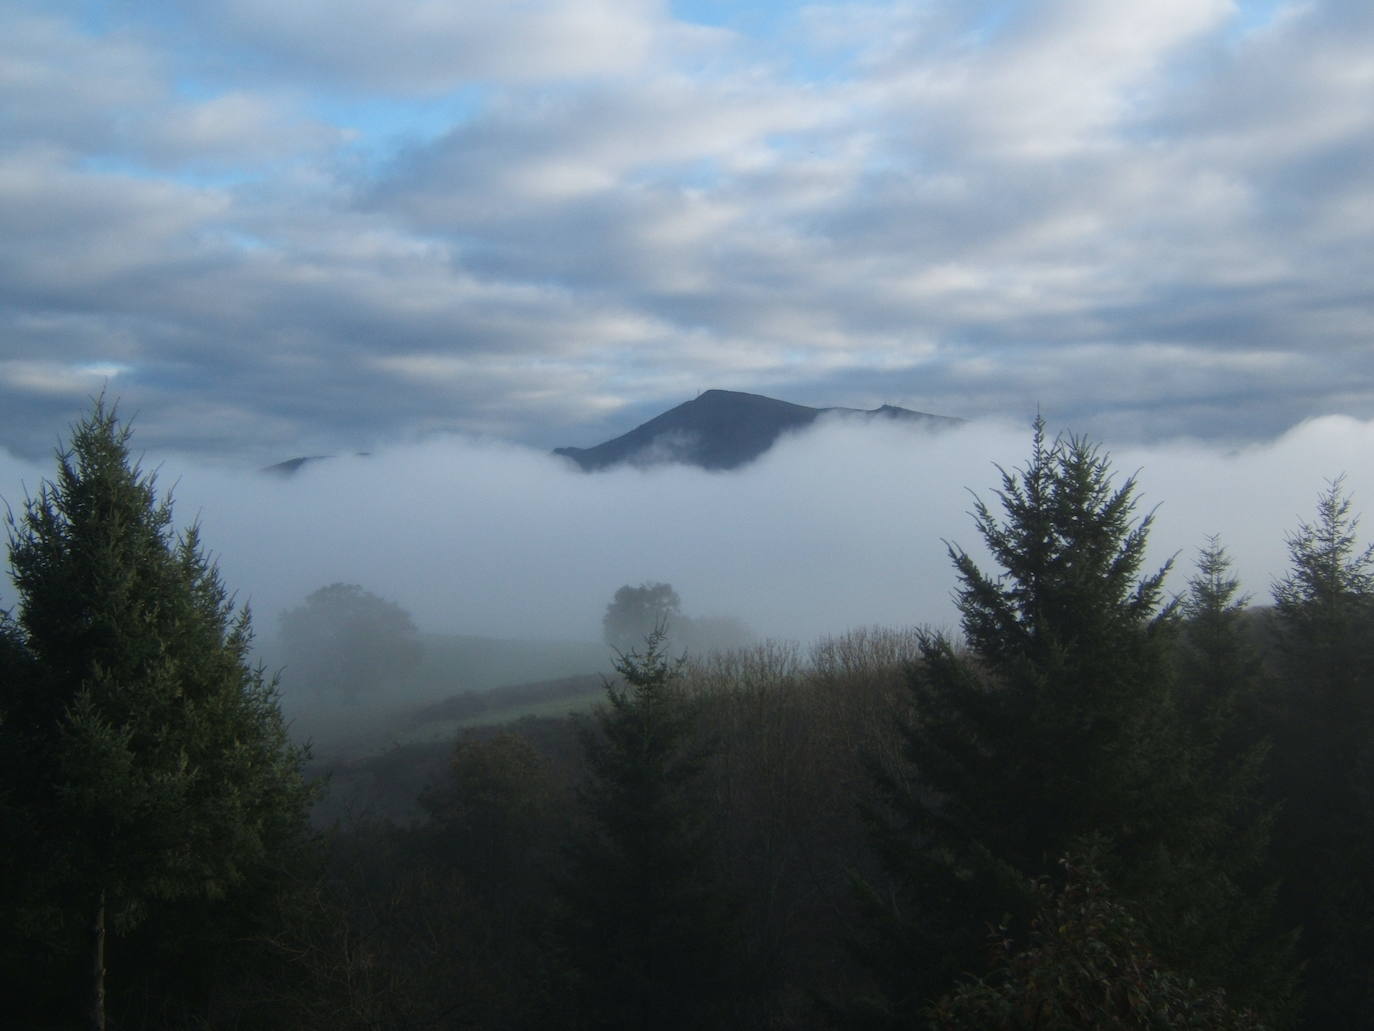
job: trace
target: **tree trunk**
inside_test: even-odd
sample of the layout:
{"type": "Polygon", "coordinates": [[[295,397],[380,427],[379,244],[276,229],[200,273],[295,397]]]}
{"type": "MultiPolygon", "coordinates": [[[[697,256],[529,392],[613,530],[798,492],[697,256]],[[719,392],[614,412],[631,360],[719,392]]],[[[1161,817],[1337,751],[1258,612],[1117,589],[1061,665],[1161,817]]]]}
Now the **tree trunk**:
{"type": "Polygon", "coordinates": [[[92,952],[90,1022],[91,1031],[106,1031],[105,994],[105,935],[106,896],[103,889],[99,895],[92,927],[92,952]]]}

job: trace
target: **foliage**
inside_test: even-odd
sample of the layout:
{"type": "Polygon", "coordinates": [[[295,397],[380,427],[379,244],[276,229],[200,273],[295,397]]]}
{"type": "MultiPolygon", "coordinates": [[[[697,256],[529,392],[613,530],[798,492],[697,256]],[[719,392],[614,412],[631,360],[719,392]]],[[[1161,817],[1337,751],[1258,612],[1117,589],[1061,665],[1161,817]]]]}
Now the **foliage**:
{"type": "Polygon", "coordinates": [[[570,852],[568,875],[562,885],[569,1000],[573,1001],[577,1026],[658,1029],[717,1026],[723,1001],[731,995],[731,907],[721,894],[712,860],[712,834],[702,785],[706,754],[697,741],[693,706],[680,690],[681,665],[664,655],[662,629],[649,634],[643,650],[622,655],[616,667],[623,683],[606,682],[607,706],[583,739],[587,771],[580,800],[586,821],[570,852]]]}
{"type": "Polygon", "coordinates": [[[1200,697],[1199,701],[1233,704],[1237,693],[1254,689],[1260,674],[1259,662],[1244,639],[1242,621],[1248,597],[1240,594],[1240,583],[1231,573],[1231,559],[1217,537],[1211,537],[1199,553],[1196,573],[1188,580],[1188,591],[1180,605],[1184,621],[1181,646],[1183,676],[1200,697]]]}
{"type": "Polygon", "coordinates": [[[1360,547],[1350,499],[1338,478],[1319,497],[1315,522],[1302,524],[1288,538],[1291,572],[1274,586],[1275,614],[1282,655],[1283,681],[1277,720],[1275,760],[1279,791],[1290,801],[1282,811],[1278,840],[1283,866],[1293,872],[1282,889],[1283,911],[1291,921],[1302,924],[1301,954],[1306,963],[1306,1024],[1312,1027],[1347,1026],[1374,1020],[1374,973],[1367,958],[1374,953],[1374,894],[1367,874],[1374,860],[1374,546],[1360,547]]]}
{"type": "Polygon", "coordinates": [[[681,600],[670,584],[658,582],[646,583],[636,587],[625,585],[617,590],[603,617],[603,637],[607,644],[618,652],[628,653],[642,643],[646,637],[659,629],[671,634],[674,624],[681,614],[681,600]]]}
{"type": "Polygon", "coordinates": [[[525,739],[504,731],[490,738],[460,737],[453,751],[446,777],[423,794],[420,802],[431,820],[427,834],[430,849],[462,874],[474,891],[503,898],[502,905],[528,891],[538,875],[534,870],[538,860],[547,858],[542,847],[555,797],[546,762],[525,739]]]}
{"type": "Polygon", "coordinates": [[[1181,602],[1182,623],[1177,652],[1182,717],[1200,741],[1198,773],[1221,810],[1220,832],[1209,844],[1217,870],[1206,893],[1190,892],[1183,897],[1189,907],[1208,906],[1206,913],[1190,912],[1193,922],[1225,929],[1207,948],[1194,941],[1189,972],[1216,980],[1228,980],[1233,992],[1265,1010],[1275,1024],[1288,1020],[1294,1004],[1297,978],[1293,932],[1275,925],[1277,878],[1270,857],[1277,804],[1266,796],[1268,760],[1271,750],[1267,719],[1269,688],[1261,658],[1256,652],[1239,582],[1231,573],[1231,559],[1215,536],[1200,551],[1196,571],[1181,602]]]}
{"type": "Polygon", "coordinates": [[[925,633],[911,679],[913,716],[905,728],[906,774],[875,770],[880,802],[870,809],[876,842],[892,878],[892,893],[866,889],[877,920],[863,949],[881,989],[880,1020],[920,1025],[922,1006],[977,963],[982,928],[1007,918],[1029,917],[1034,879],[1050,873],[1057,858],[1090,838],[1106,840],[1105,871],[1138,907],[1155,945],[1175,955],[1225,954],[1226,920],[1210,920],[1213,910],[1239,903],[1213,851],[1238,812],[1233,799],[1215,793],[1202,775],[1204,755],[1179,718],[1168,648],[1176,622],[1174,607],[1161,598],[1166,567],[1142,574],[1151,517],[1136,518],[1135,478],[1114,487],[1108,457],[1080,437],[1046,441],[1043,421],[1037,420],[1029,463],[1021,471],[1002,474],[1000,517],[980,500],[974,507],[975,525],[1001,572],[989,576],[961,548],[949,547],[960,581],[957,594],[967,651],[942,634],[925,633]]]}
{"type": "Polygon", "coordinates": [[[312,592],[300,606],[281,615],[280,633],[286,664],[286,674],[292,682],[307,685],[319,694],[353,703],[401,684],[418,666],[423,652],[412,617],[405,609],[354,584],[334,583],[312,592]]]}
{"type": "MultiPolygon", "coordinates": [[[[0,684],[0,763],[11,794],[12,931],[35,966],[62,967],[62,957],[80,953],[88,926],[98,944],[107,930],[117,938],[150,921],[171,919],[177,906],[237,897],[302,840],[311,792],[301,778],[302,753],[288,743],[273,684],[248,662],[252,628],[247,610],[236,611],[193,526],[178,537],[173,533],[171,503],[128,456],[129,431],[102,399],[74,429],[69,447],[59,453],[57,473],[9,524],[9,556],[19,599],[17,630],[24,671],[0,684]]],[[[103,959],[96,951],[93,992],[103,992],[103,959]]]]}
{"type": "Polygon", "coordinates": [[[1234,1010],[1220,989],[1206,989],[1161,965],[1145,941],[1143,931],[1128,909],[1115,899],[1090,858],[1062,860],[1066,882],[1060,891],[1051,893],[1045,881],[1036,882],[1042,908],[1032,924],[1029,945],[1017,951],[1002,927],[992,943],[1001,957],[1000,969],[986,978],[964,981],[930,1008],[929,1023],[940,1031],[1125,1031],[1164,1028],[1195,1031],[1262,1031],[1264,1026],[1253,1012],[1234,1010]]]}

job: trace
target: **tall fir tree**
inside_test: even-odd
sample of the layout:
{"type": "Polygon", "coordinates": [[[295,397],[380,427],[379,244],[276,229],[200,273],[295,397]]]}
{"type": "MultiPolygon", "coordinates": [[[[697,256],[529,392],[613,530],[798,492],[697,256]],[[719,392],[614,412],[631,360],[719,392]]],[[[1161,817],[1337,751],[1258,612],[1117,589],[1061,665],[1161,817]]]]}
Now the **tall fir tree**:
{"type": "Polygon", "coordinates": [[[57,473],[9,524],[9,558],[18,595],[17,634],[25,669],[1,687],[0,763],[9,787],[15,882],[10,891],[10,944],[28,959],[10,975],[28,977],[35,1025],[47,1017],[70,1027],[73,1017],[44,1014],[43,982],[59,1006],[84,998],[89,1027],[104,1028],[106,967],[131,971],[137,961],[118,952],[123,939],[144,925],[176,922],[177,907],[234,897],[305,839],[310,790],[301,777],[303,753],[289,743],[272,684],[249,661],[251,626],[247,610],[236,611],[193,526],[178,537],[173,530],[171,502],[129,456],[129,431],[101,398],[59,454],[57,473]],[[86,987],[65,980],[80,973],[86,987]]]}
{"type": "Polygon", "coordinates": [[[966,551],[951,545],[965,644],[928,632],[911,675],[912,715],[905,728],[906,770],[877,772],[880,801],[869,810],[877,846],[892,878],[889,893],[869,889],[874,931],[862,948],[881,989],[873,1020],[883,1026],[923,1026],[927,1005],[963,975],[980,968],[988,929],[1009,918],[1023,926],[1033,909],[1033,879],[1049,875],[1062,855],[1091,847],[1100,850],[1104,872],[1142,918],[1154,946],[1176,965],[1223,946],[1224,923],[1199,926],[1189,913],[1210,908],[1188,894],[1223,890],[1211,851],[1227,831],[1228,807],[1201,777],[1202,754],[1179,720],[1169,651],[1176,625],[1175,606],[1162,597],[1168,567],[1142,573],[1151,517],[1138,518],[1135,479],[1114,486],[1108,456],[1083,438],[1046,439],[1044,420],[1036,420],[1029,462],[1020,471],[1002,473],[1000,518],[981,499],[974,507],[975,524],[1000,572],[986,574],[966,551]]]}
{"type": "Polygon", "coordinates": [[[1189,893],[1189,904],[1210,903],[1209,911],[1190,914],[1197,922],[1226,929],[1209,952],[1196,956],[1190,973],[1217,981],[1227,980],[1235,993],[1268,1014],[1273,1025],[1291,1023],[1296,1005],[1297,969],[1294,928],[1284,925],[1275,910],[1278,880],[1271,853],[1277,808],[1267,774],[1272,745],[1267,722],[1273,687],[1259,650],[1257,618],[1246,614],[1247,597],[1232,572],[1232,561],[1217,537],[1212,537],[1200,550],[1196,568],[1181,603],[1182,623],[1176,649],[1181,714],[1200,744],[1198,772],[1223,810],[1225,831],[1213,844],[1218,874],[1207,893],[1189,893]]]}
{"type": "Polygon", "coordinates": [[[1319,496],[1316,518],[1287,537],[1291,569],[1273,588],[1283,681],[1276,728],[1275,769],[1283,802],[1277,839],[1284,882],[1281,893],[1283,913],[1302,928],[1299,953],[1304,961],[1304,1025],[1313,1028],[1374,1027],[1374,893],[1368,874],[1374,863],[1374,546],[1360,547],[1351,501],[1339,477],[1319,496]]]}
{"type": "Polygon", "coordinates": [[[712,854],[712,835],[703,779],[705,758],[692,703],[682,692],[680,663],[664,653],[664,627],[650,633],[642,650],[621,655],[616,667],[622,683],[606,683],[607,705],[583,739],[588,776],[581,793],[584,824],[573,846],[562,887],[565,952],[569,967],[563,1019],[578,1027],[654,1030],[725,1027],[738,985],[739,971],[732,966],[734,909],[723,892],[712,854]]]}

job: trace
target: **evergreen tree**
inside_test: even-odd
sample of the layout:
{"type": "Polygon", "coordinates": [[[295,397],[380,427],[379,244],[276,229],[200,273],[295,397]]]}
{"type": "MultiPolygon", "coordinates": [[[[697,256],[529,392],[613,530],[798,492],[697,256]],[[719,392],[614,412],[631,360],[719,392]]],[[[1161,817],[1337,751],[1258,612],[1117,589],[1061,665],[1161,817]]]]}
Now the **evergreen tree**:
{"type": "Polygon", "coordinates": [[[1198,771],[1228,819],[1213,848],[1219,864],[1209,892],[1188,894],[1189,904],[1210,903],[1208,912],[1191,914],[1199,922],[1226,929],[1209,954],[1197,955],[1189,972],[1216,980],[1228,979],[1235,993],[1263,1008],[1277,1024],[1291,1019],[1297,978],[1293,933],[1275,927],[1276,880],[1270,855],[1276,807],[1266,793],[1266,765],[1272,748],[1264,718],[1271,690],[1256,644],[1255,627],[1244,611],[1248,598],[1240,593],[1240,583],[1231,573],[1231,559],[1215,536],[1200,551],[1197,567],[1180,606],[1183,619],[1177,653],[1182,714],[1187,726],[1197,735],[1202,762],[1198,771]]]}
{"type": "Polygon", "coordinates": [[[624,684],[606,682],[607,705],[583,741],[589,776],[580,795],[586,823],[571,852],[568,875],[563,884],[565,941],[576,1027],[656,1030],[721,1026],[732,993],[733,909],[724,899],[713,865],[707,803],[702,793],[705,752],[699,744],[693,706],[681,691],[681,663],[666,656],[662,626],[648,636],[644,650],[621,655],[616,667],[624,684]]]}
{"type": "Polygon", "coordinates": [[[1199,552],[1196,572],[1190,580],[1180,608],[1184,619],[1179,651],[1179,666],[1185,704],[1190,714],[1217,732],[1233,723],[1236,709],[1250,706],[1262,690],[1262,661],[1247,638],[1244,610],[1249,598],[1240,593],[1240,582],[1232,575],[1229,555],[1215,536],[1199,552]]]}
{"type": "Polygon", "coordinates": [[[1046,440],[1043,420],[1036,421],[1030,460],[1022,471],[1002,473],[1001,518],[980,500],[974,510],[977,528],[1001,573],[989,575],[963,550],[951,545],[966,649],[942,634],[926,633],[911,678],[913,716],[905,729],[907,770],[878,772],[881,803],[870,810],[877,846],[894,880],[891,894],[870,890],[871,907],[883,914],[863,951],[883,993],[875,1012],[879,1024],[922,1026],[926,1005],[979,965],[987,929],[1009,917],[1024,922],[1034,909],[1033,879],[1050,874],[1058,858],[1092,840],[1105,841],[1104,873],[1141,914],[1154,944],[1173,963],[1219,948],[1224,929],[1188,915],[1200,908],[1189,893],[1208,893],[1224,878],[1209,862],[1228,825],[1228,807],[1199,775],[1204,763],[1179,720],[1169,653],[1176,608],[1161,598],[1166,567],[1142,574],[1151,518],[1136,518],[1135,479],[1114,487],[1108,457],[1082,438],[1046,440]]]}
{"type": "MultiPolygon", "coordinates": [[[[301,777],[302,754],[287,741],[273,686],[249,664],[250,624],[247,610],[236,612],[194,526],[178,537],[173,533],[171,503],[129,457],[129,431],[101,398],[58,456],[58,473],[8,526],[11,573],[19,598],[17,625],[25,656],[24,673],[3,683],[0,764],[11,788],[9,841],[16,842],[10,942],[41,968],[8,971],[19,976],[70,977],[84,965],[86,988],[67,982],[53,993],[60,999],[85,998],[91,1027],[105,1026],[105,949],[148,922],[175,921],[176,906],[233,897],[303,837],[310,792],[301,777]]],[[[115,970],[130,967],[129,956],[113,956],[115,970]]]]}
{"type": "Polygon", "coordinates": [[[1277,722],[1275,766],[1284,803],[1278,839],[1284,882],[1282,893],[1284,915],[1303,927],[1300,948],[1305,962],[1305,1023],[1311,1028],[1364,1027],[1374,1024],[1374,897],[1368,874],[1374,863],[1374,546],[1360,548],[1350,499],[1337,478],[1319,498],[1316,517],[1287,538],[1292,570],[1273,590],[1284,681],[1277,722]]]}

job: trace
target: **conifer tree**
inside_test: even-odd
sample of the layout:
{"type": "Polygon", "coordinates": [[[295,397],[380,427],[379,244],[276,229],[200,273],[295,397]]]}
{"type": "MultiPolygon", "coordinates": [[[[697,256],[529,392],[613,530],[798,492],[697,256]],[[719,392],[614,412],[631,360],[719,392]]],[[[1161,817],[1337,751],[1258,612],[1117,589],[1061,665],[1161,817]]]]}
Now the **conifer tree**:
{"type": "Polygon", "coordinates": [[[1232,575],[1232,561],[1218,538],[1212,536],[1199,551],[1196,573],[1188,580],[1188,590],[1181,602],[1183,626],[1180,642],[1180,673],[1188,708],[1205,724],[1229,724],[1231,712],[1261,691],[1262,661],[1246,637],[1244,609],[1250,597],[1241,594],[1240,582],[1232,575]]]}
{"type": "Polygon", "coordinates": [[[571,852],[569,873],[563,884],[565,941],[575,1026],[653,1030],[721,1026],[731,992],[732,908],[724,898],[712,859],[710,827],[702,777],[707,754],[700,745],[692,704],[681,691],[681,664],[665,654],[662,625],[648,636],[643,650],[620,655],[616,668],[624,684],[606,683],[607,704],[583,742],[589,775],[581,794],[586,825],[571,852]]]}
{"type": "Polygon", "coordinates": [[[1024,923],[1033,909],[1033,879],[1050,874],[1060,856],[1101,842],[1104,873],[1141,914],[1155,945],[1174,964],[1212,946],[1223,928],[1189,926],[1185,891],[1210,891],[1218,872],[1209,868],[1210,850],[1227,828],[1227,808],[1197,775],[1205,764],[1178,717],[1169,649],[1176,622],[1174,604],[1163,601],[1164,568],[1142,573],[1151,517],[1136,518],[1136,480],[1114,486],[1108,456],[1082,438],[1048,440],[1038,418],[1026,467],[1002,475],[1000,516],[980,500],[974,505],[975,524],[1000,572],[986,574],[966,551],[951,545],[965,644],[928,632],[911,676],[913,715],[905,729],[907,770],[877,774],[881,802],[869,810],[877,846],[893,879],[891,894],[870,890],[871,907],[882,914],[863,950],[882,993],[875,1014],[879,1025],[922,1026],[926,1005],[964,974],[978,969],[987,930],[1009,916],[1024,923]]]}
{"type": "Polygon", "coordinates": [[[1360,547],[1352,504],[1339,477],[1319,496],[1316,519],[1287,537],[1292,569],[1273,589],[1283,675],[1276,734],[1275,765],[1283,804],[1277,839],[1284,880],[1281,894],[1285,916],[1302,926],[1300,953],[1305,962],[1305,1026],[1316,1028],[1368,1026],[1374,1021],[1374,895],[1368,875],[1374,864],[1374,546],[1360,547]]]}
{"type": "Polygon", "coordinates": [[[310,791],[301,778],[302,753],[288,742],[272,684],[248,662],[252,627],[246,610],[236,612],[194,526],[179,536],[173,532],[171,502],[129,456],[129,431],[101,398],[59,454],[57,475],[9,521],[9,556],[18,598],[18,637],[25,654],[24,674],[4,682],[0,759],[11,790],[11,814],[20,844],[9,925],[27,955],[53,958],[43,974],[67,976],[84,965],[86,986],[65,983],[61,996],[86,999],[89,1027],[104,1028],[106,949],[117,950],[120,937],[186,903],[232,897],[303,836],[310,791]]]}
{"type": "Polygon", "coordinates": [[[1275,911],[1277,883],[1271,853],[1276,807],[1269,792],[1266,773],[1272,745],[1264,718],[1272,688],[1255,645],[1255,629],[1245,615],[1246,602],[1225,547],[1213,536],[1202,549],[1181,604],[1182,624],[1177,647],[1181,713],[1188,728],[1196,736],[1201,762],[1197,772],[1226,818],[1213,845],[1215,867],[1208,891],[1185,894],[1189,906],[1209,906],[1207,912],[1190,914],[1195,921],[1225,930],[1210,950],[1194,955],[1190,974],[1229,981],[1234,992],[1267,1012],[1276,1024],[1292,1019],[1297,981],[1293,929],[1280,927],[1275,911]]]}

